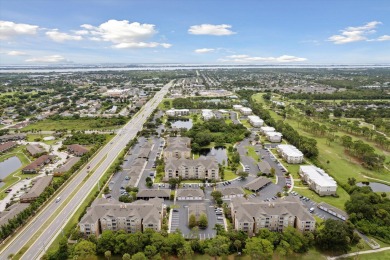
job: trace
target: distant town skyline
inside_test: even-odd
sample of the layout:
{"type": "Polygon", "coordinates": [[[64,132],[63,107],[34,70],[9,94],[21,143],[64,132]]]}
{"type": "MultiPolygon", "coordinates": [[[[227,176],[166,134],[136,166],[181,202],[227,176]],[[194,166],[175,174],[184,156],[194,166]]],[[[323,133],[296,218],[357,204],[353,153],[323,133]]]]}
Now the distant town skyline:
{"type": "Polygon", "coordinates": [[[17,0],[12,1],[0,0],[0,65],[70,64],[75,63],[91,64],[100,63],[179,63],[202,64],[257,64],[261,65],[314,64],[390,64],[390,4],[386,1],[373,0],[347,1],[289,1],[285,0],[267,1],[233,1],[207,0],[187,1],[172,0],[166,1],[132,1],[110,0],[56,1],[34,0],[29,1],[17,0]]]}

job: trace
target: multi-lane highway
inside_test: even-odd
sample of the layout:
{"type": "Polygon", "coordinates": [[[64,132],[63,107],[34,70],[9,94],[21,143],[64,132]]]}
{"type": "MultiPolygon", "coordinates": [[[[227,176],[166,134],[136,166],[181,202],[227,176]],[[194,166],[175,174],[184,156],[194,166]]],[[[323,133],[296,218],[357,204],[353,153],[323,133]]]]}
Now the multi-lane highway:
{"type": "Polygon", "coordinates": [[[167,93],[173,82],[172,81],[166,85],[150,100],[145,105],[139,113],[128,122],[108,144],[104,146],[94,158],[89,162],[88,166],[84,167],[64,188],[58,196],[62,199],[58,202],[52,202],[45,206],[41,212],[12,239],[0,253],[0,259],[6,259],[11,254],[15,254],[25,246],[28,242],[32,243],[20,259],[38,259],[43,254],[57,235],[61,233],[61,229],[67,222],[82,203],[90,191],[98,182],[105,172],[125,147],[128,142],[136,136],[137,132],[141,130],[146,120],[157,107],[167,93]],[[58,210],[62,210],[52,221],[51,217],[58,210]],[[92,174],[87,172],[92,169],[92,174]],[[91,175],[87,179],[88,174],[91,175]]]}

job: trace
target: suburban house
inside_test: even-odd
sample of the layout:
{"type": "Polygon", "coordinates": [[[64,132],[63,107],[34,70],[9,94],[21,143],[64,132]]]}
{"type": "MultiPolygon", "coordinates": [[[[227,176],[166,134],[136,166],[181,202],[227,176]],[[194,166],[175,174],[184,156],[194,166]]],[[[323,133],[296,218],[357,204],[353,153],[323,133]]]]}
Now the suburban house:
{"type": "Polygon", "coordinates": [[[202,109],[202,116],[205,121],[209,120],[215,117],[215,114],[211,111],[213,110],[207,109],[202,109]]]}
{"type": "Polygon", "coordinates": [[[257,165],[260,172],[264,174],[269,175],[271,174],[271,168],[272,168],[269,163],[265,160],[261,160],[257,165]]]}
{"type": "Polygon", "coordinates": [[[30,155],[34,157],[46,152],[47,151],[40,146],[41,145],[35,144],[29,144],[26,146],[26,150],[30,153],[30,155]]]}
{"type": "Polygon", "coordinates": [[[287,197],[286,199],[280,199],[270,202],[259,201],[251,199],[247,200],[243,198],[236,198],[232,199],[230,204],[232,220],[235,230],[247,232],[249,236],[255,235],[262,228],[266,228],[272,231],[276,231],[281,232],[287,227],[291,226],[296,228],[301,231],[313,231],[315,228],[315,219],[295,197],[291,198],[287,197]]]}
{"type": "Polygon", "coordinates": [[[189,159],[191,156],[191,149],[190,147],[191,143],[191,139],[187,137],[171,137],[167,139],[167,146],[164,150],[164,159],[173,158],[177,158],[177,159],[181,158],[185,158],[189,159]]]}
{"type": "Polygon", "coordinates": [[[52,181],[53,177],[54,176],[49,175],[47,176],[41,177],[34,180],[34,183],[30,190],[26,193],[21,196],[20,198],[20,202],[24,203],[28,203],[33,201],[39,197],[42,194],[46,187],[48,187],[52,181]]]}
{"type": "Polygon", "coordinates": [[[68,146],[68,152],[74,154],[75,156],[79,156],[79,157],[84,155],[84,154],[88,152],[88,151],[89,150],[84,147],[78,144],[73,144],[68,146]]]}
{"type": "Polygon", "coordinates": [[[205,198],[205,196],[203,190],[199,189],[177,189],[176,194],[177,200],[183,201],[184,200],[191,200],[189,201],[198,200],[204,200],[205,198]]]}
{"type": "Polygon", "coordinates": [[[231,200],[229,199],[240,197],[244,197],[245,193],[243,189],[240,187],[227,187],[223,188],[218,188],[217,191],[220,191],[222,195],[222,199],[227,200],[231,200]]]}
{"type": "Polygon", "coordinates": [[[9,141],[13,141],[22,140],[26,139],[27,134],[11,134],[9,135],[4,135],[0,136],[0,143],[9,141]]]}
{"type": "Polygon", "coordinates": [[[310,188],[314,191],[321,196],[329,195],[333,195],[336,194],[337,186],[337,184],[335,180],[324,171],[324,170],[313,165],[303,165],[305,166],[300,166],[299,173],[303,180],[306,181],[310,188]]]}
{"type": "Polygon", "coordinates": [[[169,200],[170,198],[170,189],[141,189],[137,194],[137,200],[149,200],[155,198],[159,198],[165,200],[169,200]]]}
{"type": "Polygon", "coordinates": [[[272,142],[273,143],[280,143],[282,139],[282,134],[278,132],[266,132],[265,134],[268,141],[272,142]]]}
{"type": "Polygon", "coordinates": [[[258,192],[259,191],[265,187],[272,183],[269,179],[263,177],[259,177],[246,184],[244,187],[245,188],[254,192],[258,192]]]}
{"type": "Polygon", "coordinates": [[[264,121],[257,116],[255,115],[250,115],[249,117],[248,115],[248,120],[250,124],[254,127],[261,127],[264,123],[264,121]]]}
{"type": "Polygon", "coordinates": [[[219,168],[218,163],[215,157],[211,156],[201,157],[195,160],[180,158],[182,159],[169,158],[166,160],[165,169],[165,175],[164,180],[167,181],[171,178],[177,178],[181,177],[183,179],[198,179],[215,180],[219,180],[219,168]]]}
{"type": "Polygon", "coordinates": [[[36,173],[40,171],[38,170],[41,170],[43,166],[51,162],[54,157],[53,155],[42,155],[34,161],[22,169],[22,172],[25,173],[36,173]]]}
{"type": "Polygon", "coordinates": [[[99,236],[103,231],[108,230],[116,231],[123,230],[129,233],[143,232],[147,229],[152,229],[159,232],[161,229],[163,217],[163,199],[156,198],[148,200],[149,201],[140,200],[130,203],[122,203],[111,199],[109,200],[103,198],[99,198],[88,208],[86,213],[79,222],[80,232],[86,235],[94,235],[99,236]]]}
{"type": "Polygon", "coordinates": [[[303,153],[296,148],[295,146],[286,144],[281,144],[277,146],[277,150],[278,152],[285,161],[292,164],[297,164],[302,163],[303,159],[303,153]]]}
{"type": "Polygon", "coordinates": [[[176,109],[172,108],[172,109],[166,111],[166,113],[167,115],[172,117],[179,116],[185,116],[190,114],[190,110],[188,109],[176,109]]]}
{"type": "Polygon", "coordinates": [[[2,144],[0,144],[0,153],[6,152],[7,151],[11,149],[17,145],[17,143],[12,141],[7,141],[9,142],[6,142],[2,144]]]}
{"type": "Polygon", "coordinates": [[[275,128],[274,127],[264,126],[262,127],[260,127],[260,132],[265,135],[267,132],[275,132],[275,128]]]}

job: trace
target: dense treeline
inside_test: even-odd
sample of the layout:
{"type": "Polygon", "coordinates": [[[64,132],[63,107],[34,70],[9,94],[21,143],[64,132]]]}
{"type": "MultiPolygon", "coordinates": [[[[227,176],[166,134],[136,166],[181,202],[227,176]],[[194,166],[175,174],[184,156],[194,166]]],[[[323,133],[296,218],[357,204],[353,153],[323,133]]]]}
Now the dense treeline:
{"type": "Polygon", "coordinates": [[[242,140],[250,135],[250,133],[243,125],[239,124],[228,124],[222,119],[211,119],[202,123],[198,123],[194,124],[190,130],[184,134],[192,139],[192,149],[194,153],[199,152],[200,148],[208,145],[212,142],[215,142],[215,146],[222,146],[226,143],[234,143],[242,140]]]}
{"type": "Polygon", "coordinates": [[[390,241],[390,199],[386,198],[386,193],[379,195],[371,190],[370,186],[361,187],[353,186],[350,190],[350,200],[346,202],[345,206],[346,210],[349,215],[349,220],[362,232],[368,235],[372,235],[380,238],[389,243],[390,241]]]}
{"type": "Polygon", "coordinates": [[[325,100],[332,100],[336,99],[343,100],[355,99],[359,100],[382,99],[390,99],[390,95],[387,95],[384,88],[382,89],[359,89],[349,90],[331,93],[312,93],[314,94],[306,93],[287,93],[286,96],[292,99],[304,99],[325,100]]]}
{"type": "Polygon", "coordinates": [[[84,145],[99,144],[99,145],[104,143],[106,140],[106,136],[102,134],[98,134],[94,133],[90,134],[86,134],[82,132],[79,131],[72,134],[72,135],[66,138],[63,142],[64,145],[77,144],[84,145]]]}
{"type": "MultiPolygon", "coordinates": [[[[99,128],[113,126],[115,126],[124,125],[127,121],[129,119],[123,116],[116,116],[114,117],[109,118],[91,117],[83,117],[82,120],[85,121],[92,121],[92,122],[89,127],[95,128],[99,128]]],[[[80,116],[78,115],[74,115],[69,117],[65,117],[58,115],[55,115],[48,117],[48,119],[56,121],[63,120],[80,120],[80,116]]]]}

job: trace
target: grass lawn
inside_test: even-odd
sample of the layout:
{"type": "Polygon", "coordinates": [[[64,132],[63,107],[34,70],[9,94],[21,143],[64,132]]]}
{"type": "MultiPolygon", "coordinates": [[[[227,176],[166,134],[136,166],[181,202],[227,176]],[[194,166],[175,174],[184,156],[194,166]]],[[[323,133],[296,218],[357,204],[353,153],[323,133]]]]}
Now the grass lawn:
{"type": "Polygon", "coordinates": [[[248,155],[253,158],[256,162],[259,161],[259,157],[255,151],[255,148],[252,146],[245,146],[245,147],[247,150],[248,155]]]}
{"type": "Polygon", "coordinates": [[[238,175],[237,175],[232,171],[225,168],[224,171],[224,180],[230,180],[234,179],[238,177],[238,175]]]}
{"type": "Polygon", "coordinates": [[[40,139],[42,139],[38,142],[42,142],[49,145],[54,145],[57,141],[58,143],[58,139],[50,140],[47,141],[43,140],[44,137],[51,136],[51,135],[34,134],[33,134],[28,134],[27,137],[27,141],[30,142],[35,142],[35,140],[39,138],[40,139]]]}
{"type": "Polygon", "coordinates": [[[233,121],[230,119],[225,119],[225,123],[228,124],[233,124],[233,121]]]}
{"type": "Polygon", "coordinates": [[[164,98],[160,103],[158,106],[158,109],[163,110],[170,110],[168,109],[172,108],[172,100],[174,99],[164,98]],[[164,105],[164,101],[169,101],[169,107],[167,107],[164,105]]]}
{"type": "Polygon", "coordinates": [[[347,200],[349,200],[349,195],[344,189],[339,186],[338,185],[337,192],[338,198],[330,196],[325,196],[321,197],[318,195],[313,191],[309,189],[295,188],[293,190],[306,197],[316,202],[325,202],[338,208],[344,210],[344,205],[347,200]]]}
{"type": "Polygon", "coordinates": [[[40,121],[27,126],[27,127],[23,128],[23,131],[38,130],[47,131],[62,130],[66,129],[69,130],[87,130],[94,129],[107,130],[116,129],[120,127],[121,126],[108,126],[99,128],[95,127],[96,120],[97,121],[102,119],[90,119],[86,120],[80,119],[58,120],[54,120],[46,119],[41,121],[40,121]]]}
{"type": "Polygon", "coordinates": [[[252,127],[248,121],[247,119],[240,119],[240,121],[242,124],[243,125],[247,128],[250,128],[248,129],[252,128],[252,127]]]}
{"type": "MultiPolygon", "coordinates": [[[[386,250],[388,251],[377,252],[375,253],[365,254],[359,255],[357,259],[362,260],[379,260],[390,259],[390,250],[386,250]]],[[[347,259],[356,259],[356,257],[351,257],[349,258],[344,258],[347,259]]]]}

